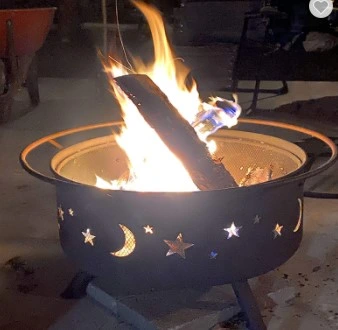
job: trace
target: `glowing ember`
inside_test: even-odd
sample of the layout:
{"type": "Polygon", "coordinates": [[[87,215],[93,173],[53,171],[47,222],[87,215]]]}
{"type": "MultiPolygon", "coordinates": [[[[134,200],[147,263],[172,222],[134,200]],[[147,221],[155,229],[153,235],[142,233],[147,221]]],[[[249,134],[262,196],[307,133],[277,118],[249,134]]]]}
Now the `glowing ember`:
{"type": "MultiPolygon", "coordinates": [[[[117,189],[143,191],[166,191],[171,192],[194,191],[198,190],[188,172],[177,157],[170,151],[157,134],[148,124],[141,115],[135,106],[114,82],[113,78],[129,74],[128,69],[112,58],[110,66],[105,68],[111,76],[111,83],[115,96],[121,107],[125,125],[121,130],[120,134],[115,137],[118,144],[125,152],[129,160],[129,178],[108,182],[97,176],[96,186],[103,189],[117,189]]],[[[219,98],[212,98],[208,104],[201,102],[195,81],[189,89],[185,83],[189,71],[180,61],[176,60],[168,42],[163,21],[160,13],[157,9],[142,2],[133,2],[136,7],[143,13],[149,24],[154,44],[154,62],[148,66],[139,59],[133,59],[133,73],[144,74],[149,76],[167,96],[169,100],[186,120],[194,127],[201,140],[206,142],[207,134],[201,122],[197,120],[202,112],[215,113],[219,114],[222,109],[216,106],[216,102],[223,101],[219,98]]],[[[240,113],[240,108],[235,101],[235,112],[230,115],[220,115],[217,119],[222,121],[222,125],[230,127],[237,124],[237,119],[240,113]]],[[[217,148],[215,141],[208,141],[209,152],[214,153],[217,148]]],[[[212,121],[207,118],[206,122],[209,126],[212,121]]]]}

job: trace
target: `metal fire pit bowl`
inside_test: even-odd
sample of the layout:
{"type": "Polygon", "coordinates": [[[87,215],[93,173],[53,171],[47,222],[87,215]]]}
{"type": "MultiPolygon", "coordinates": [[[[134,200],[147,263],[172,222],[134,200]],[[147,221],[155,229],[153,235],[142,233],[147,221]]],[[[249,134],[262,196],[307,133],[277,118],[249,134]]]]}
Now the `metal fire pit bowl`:
{"type": "MultiPolygon", "coordinates": [[[[315,137],[327,144],[332,152],[331,158],[320,167],[309,171],[305,169],[306,155],[302,149],[287,141],[270,136],[233,130],[225,130],[216,135],[215,139],[224,158],[223,162],[238,182],[245,174],[247,168],[254,165],[264,167],[273,165],[273,180],[252,186],[210,191],[179,193],[151,193],[104,190],[94,187],[96,174],[106,179],[116,179],[127,169],[124,153],[119,149],[111,135],[87,139],[83,143],[72,137],[72,145],[64,148],[60,145],[65,137],[95,129],[112,128],[112,123],[79,128],[54,134],[31,144],[21,154],[22,165],[27,171],[40,179],[55,184],[57,195],[58,218],[61,245],[66,254],[84,271],[110,280],[112,289],[117,294],[133,294],[154,290],[184,287],[208,287],[232,282],[237,295],[244,291],[249,292],[246,280],[273,270],[288,260],[300,246],[303,230],[303,193],[305,180],[327,169],[337,158],[337,148],[330,139],[316,132],[303,128],[281,123],[246,119],[242,119],[240,123],[287,129],[315,137]],[[48,176],[33,168],[27,160],[31,152],[49,144],[61,149],[49,158],[54,176],[48,176]],[[167,256],[168,251],[178,252],[167,256]],[[243,289],[238,283],[245,285],[243,289]]],[[[250,307],[244,308],[248,315],[253,308],[249,302],[250,307]]],[[[263,329],[263,324],[256,329],[263,329]]]]}
{"type": "MultiPolygon", "coordinates": [[[[218,148],[216,157],[222,159],[222,162],[239,184],[247,172],[250,167],[272,168],[272,180],[301,171],[305,164],[307,159],[306,153],[300,147],[285,140],[265,135],[233,130],[223,130],[218,132],[212,138],[217,144],[218,148]]],[[[127,159],[123,151],[116,143],[114,136],[110,135],[93,139],[86,140],[63,149],[54,156],[51,161],[51,166],[52,170],[57,177],[78,183],[91,185],[95,185],[96,181],[96,174],[108,181],[119,178],[128,171],[127,159]]]]}

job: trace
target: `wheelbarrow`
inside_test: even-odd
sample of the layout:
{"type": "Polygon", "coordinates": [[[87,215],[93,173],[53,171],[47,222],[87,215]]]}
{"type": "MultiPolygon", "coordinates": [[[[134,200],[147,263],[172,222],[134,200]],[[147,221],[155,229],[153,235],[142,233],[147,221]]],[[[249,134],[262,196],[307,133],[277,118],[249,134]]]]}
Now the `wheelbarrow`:
{"type": "Polygon", "coordinates": [[[13,100],[16,93],[22,86],[25,82],[30,97],[31,105],[34,107],[38,105],[40,101],[38,85],[37,60],[35,54],[42,46],[52,25],[53,20],[56,8],[36,8],[32,9],[16,9],[0,10],[0,123],[6,122],[10,119],[13,100]]]}

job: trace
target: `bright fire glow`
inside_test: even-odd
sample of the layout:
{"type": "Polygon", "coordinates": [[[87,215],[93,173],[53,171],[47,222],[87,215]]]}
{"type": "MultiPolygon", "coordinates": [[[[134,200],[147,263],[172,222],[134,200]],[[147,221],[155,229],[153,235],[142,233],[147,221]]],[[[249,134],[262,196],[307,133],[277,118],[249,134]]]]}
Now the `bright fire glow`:
{"type": "MultiPolygon", "coordinates": [[[[117,189],[141,191],[166,191],[171,192],[194,191],[198,190],[187,171],[178,158],[170,151],[157,134],[148,124],[139,112],[137,108],[111,79],[113,90],[122,110],[123,117],[125,124],[122,128],[120,134],[115,136],[117,143],[125,152],[129,160],[129,180],[121,179],[108,182],[97,176],[96,186],[103,189],[117,189]]],[[[139,59],[133,59],[133,73],[144,74],[149,76],[167,96],[169,100],[185,119],[191,124],[195,119],[197,114],[203,107],[204,103],[200,99],[195,81],[189,89],[185,83],[189,71],[180,61],[175,59],[167,38],[163,21],[160,12],[153,7],[142,2],[132,2],[141,11],[147,20],[150,28],[154,45],[154,63],[147,65],[139,59]]],[[[111,78],[129,74],[129,70],[113,59],[106,69],[111,78]]],[[[209,141],[208,146],[211,153],[215,152],[217,148],[215,141],[209,141]]],[[[238,120],[230,120],[228,127],[233,126],[238,120]]],[[[206,137],[199,135],[200,139],[205,141],[206,137]]]]}

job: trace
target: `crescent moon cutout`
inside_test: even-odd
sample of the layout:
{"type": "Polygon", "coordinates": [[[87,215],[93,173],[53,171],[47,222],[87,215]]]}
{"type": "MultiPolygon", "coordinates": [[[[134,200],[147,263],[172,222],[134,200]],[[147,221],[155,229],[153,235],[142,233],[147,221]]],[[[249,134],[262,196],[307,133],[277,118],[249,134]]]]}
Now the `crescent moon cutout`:
{"type": "Polygon", "coordinates": [[[293,232],[297,233],[296,232],[300,229],[302,220],[303,212],[303,203],[301,199],[299,198],[298,197],[299,209],[299,216],[297,224],[293,231],[293,232]]]}
{"type": "Polygon", "coordinates": [[[126,226],[119,224],[120,227],[124,233],[125,238],[125,242],[122,248],[119,250],[115,252],[111,252],[111,256],[112,255],[116,257],[125,257],[131,254],[134,250],[136,246],[136,242],[134,234],[129,230],[126,226]]]}

